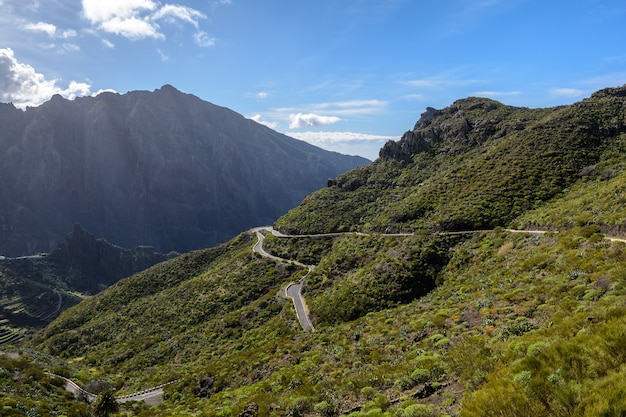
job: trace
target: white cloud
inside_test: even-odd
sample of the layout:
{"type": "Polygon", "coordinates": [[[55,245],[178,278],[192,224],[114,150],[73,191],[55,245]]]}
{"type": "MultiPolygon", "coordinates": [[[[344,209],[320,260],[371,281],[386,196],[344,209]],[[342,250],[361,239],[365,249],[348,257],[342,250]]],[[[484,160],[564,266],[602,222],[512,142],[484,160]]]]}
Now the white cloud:
{"type": "Polygon", "coordinates": [[[320,147],[325,147],[331,144],[350,142],[386,142],[387,140],[396,139],[396,137],[391,135],[387,136],[352,132],[317,132],[307,131],[305,132],[288,132],[287,134],[295,138],[300,139],[320,147]]]}
{"type": "Polygon", "coordinates": [[[164,38],[164,35],[158,32],[158,25],[149,21],[146,16],[146,12],[151,12],[157,8],[157,4],[151,0],[110,0],[106,1],[96,0],[82,0],[83,12],[85,18],[105,32],[112,33],[134,40],[149,38],[164,38]]]}
{"type": "Polygon", "coordinates": [[[101,41],[102,43],[106,48],[113,49],[115,48],[115,44],[114,44],[110,41],[106,39],[102,39],[101,41]]]}
{"type": "MultiPolygon", "coordinates": [[[[186,6],[171,4],[164,4],[151,0],[82,0],[83,15],[89,22],[105,32],[112,33],[133,40],[139,40],[147,38],[164,39],[165,35],[160,31],[160,27],[157,21],[174,22],[178,20],[191,24],[197,29],[200,19],[206,19],[206,15],[198,10],[186,6]]],[[[203,32],[199,32],[193,37],[200,46],[210,46],[215,41],[203,32]]]]}
{"type": "Polygon", "coordinates": [[[274,118],[287,119],[291,120],[291,128],[309,126],[324,126],[341,121],[340,117],[355,117],[367,115],[382,114],[386,109],[388,102],[377,100],[351,100],[353,101],[329,102],[325,102],[294,107],[278,108],[274,110],[275,114],[274,118]],[[317,113],[324,113],[328,116],[321,116],[317,113]]]}
{"type": "Polygon", "coordinates": [[[257,98],[263,99],[267,98],[268,94],[267,92],[260,92],[256,94],[257,98]]]}
{"type": "Polygon", "coordinates": [[[158,31],[159,26],[158,25],[136,17],[130,17],[126,18],[120,17],[114,17],[101,23],[100,28],[107,32],[122,36],[132,40],[138,40],[146,38],[165,39],[164,35],[158,31]]]}
{"type": "Polygon", "coordinates": [[[78,97],[91,95],[90,94],[91,85],[86,83],[82,83],[74,81],[71,81],[67,89],[63,90],[59,89],[59,92],[55,94],[60,94],[66,98],[72,100],[78,97]]]}
{"type": "Polygon", "coordinates": [[[286,132],[287,135],[324,149],[351,155],[360,155],[371,160],[375,160],[378,156],[379,149],[389,140],[398,138],[390,134],[389,136],[368,134],[352,132],[291,132],[286,132]]]}
{"type": "Polygon", "coordinates": [[[371,100],[356,100],[337,102],[330,102],[314,104],[311,107],[313,111],[322,110],[343,116],[350,116],[363,115],[378,114],[385,109],[388,103],[383,101],[373,99],[371,100]]]}
{"type": "Polygon", "coordinates": [[[270,122],[262,119],[262,117],[260,114],[256,114],[249,118],[252,120],[258,123],[266,126],[272,129],[277,129],[279,123],[275,122],[270,122]]]}
{"type": "Polygon", "coordinates": [[[162,61],[168,61],[170,60],[170,56],[168,55],[160,49],[157,49],[157,52],[160,56],[162,61]]]}
{"type": "Polygon", "coordinates": [[[42,22],[41,21],[36,23],[28,23],[22,26],[25,29],[34,32],[41,32],[46,34],[52,38],[58,38],[67,39],[72,38],[77,36],[79,34],[74,30],[65,30],[58,34],[57,27],[53,24],[42,22]]]}
{"type": "Polygon", "coordinates": [[[521,94],[521,92],[519,91],[477,91],[470,94],[474,96],[485,97],[506,97],[513,96],[521,94]]]}
{"type": "Polygon", "coordinates": [[[151,0],[109,0],[105,1],[99,0],[82,0],[83,12],[84,16],[93,24],[99,24],[114,19],[127,19],[135,17],[143,11],[151,11],[157,8],[156,3],[151,0]]]}
{"type": "Polygon", "coordinates": [[[185,6],[166,4],[157,11],[151,18],[155,20],[164,19],[170,21],[177,19],[188,22],[196,28],[199,26],[198,19],[206,19],[206,15],[197,10],[185,6]]]}
{"type": "Polygon", "coordinates": [[[585,94],[586,93],[582,90],[577,89],[573,88],[554,88],[550,90],[550,94],[554,96],[557,96],[571,98],[579,97],[585,94]]]}
{"type": "Polygon", "coordinates": [[[95,97],[102,93],[111,93],[118,94],[118,92],[116,90],[112,89],[101,89],[96,92],[91,94],[92,97],[95,97]]]}
{"type": "Polygon", "coordinates": [[[18,62],[15,58],[13,50],[8,48],[0,49],[0,102],[12,102],[16,107],[25,108],[28,106],[37,106],[48,100],[55,94],[59,94],[69,99],[90,94],[90,84],[71,81],[68,87],[64,89],[57,85],[58,79],[47,80],[43,74],[37,73],[32,66],[18,62]]]}
{"type": "Polygon", "coordinates": [[[214,37],[210,37],[207,33],[203,31],[200,31],[195,33],[193,37],[196,44],[201,47],[209,47],[214,45],[215,43],[215,39],[214,37]]]}
{"type": "Polygon", "coordinates": [[[300,113],[289,115],[290,122],[289,129],[295,129],[305,127],[325,126],[333,124],[340,121],[341,119],[337,117],[333,116],[327,116],[319,115],[312,113],[304,114],[300,113]]]}
{"type": "MultiPolygon", "coordinates": [[[[23,25],[22,28],[29,31],[46,34],[50,38],[68,40],[79,35],[75,30],[69,30],[59,31],[57,27],[53,24],[40,21],[36,23],[28,23],[23,25]]],[[[55,50],[61,54],[75,52],[80,50],[80,48],[77,44],[66,42],[58,44],[54,43],[39,43],[39,47],[43,49],[55,50]]]]}
{"type": "Polygon", "coordinates": [[[76,31],[74,30],[66,30],[61,33],[60,37],[65,39],[69,39],[70,38],[75,37],[78,35],[76,31]]]}
{"type": "Polygon", "coordinates": [[[46,33],[49,37],[54,37],[57,29],[55,25],[49,23],[41,22],[35,23],[30,23],[23,25],[24,29],[35,32],[41,32],[46,33]]]}
{"type": "Polygon", "coordinates": [[[80,51],[80,46],[72,43],[63,43],[58,48],[58,52],[62,54],[69,52],[76,52],[80,51]]]}

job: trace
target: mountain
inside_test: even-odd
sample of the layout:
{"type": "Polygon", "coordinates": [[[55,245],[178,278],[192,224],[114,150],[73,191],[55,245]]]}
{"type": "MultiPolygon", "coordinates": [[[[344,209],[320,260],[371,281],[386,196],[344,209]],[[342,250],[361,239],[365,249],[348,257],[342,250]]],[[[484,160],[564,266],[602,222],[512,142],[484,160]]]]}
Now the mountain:
{"type": "Polygon", "coordinates": [[[93,234],[123,247],[150,245],[162,252],[177,251],[182,252],[223,242],[249,227],[269,223],[300,202],[305,195],[326,185],[328,178],[369,162],[365,159],[329,152],[278,133],[225,108],[214,105],[167,85],[153,92],[136,91],[125,94],[103,93],[95,97],[84,97],[69,101],[58,95],[40,106],[22,111],[9,104],[0,104],[0,255],[16,256],[50,251],[74,223],[79,223],[93,234]]]}
{"type": "Polygon", "coordinates": [[[281,228],[296,233],[355,230],[366,231],[447,231],[489,228],[505,225],[526,211],[536,208],[565,190],[593,167],[596,172],[605,171],[609,176],[621,166],[620,159],[625,150],[623,104],[625,91],[624,87],[599,91],[587,99],[569,106],[545,109],[515,108],[484,98],[469,98],[458,100],[445,109],[428,111],[419,119],[414,129],[406,132],[398,142],[390,141],[381,149],[379,162],[339,176],[334,187],[309,196],[301,206],[291,211],[276,224],[281,228]]]}
{"type": "MultiPolygon", "coordinates": [[[[81,384],[108,385],[125,394],[166,383],[164,401],[155,408],[127,408],[130,415],[285,416],[570,416],[620,415],[626,413],[623,381],[626,376],[626,243],[622,229],[626,183],[626,86],[603,90],[574,105],[545,109],[516,108],[481,98],[465,98],[442,110],[428,110],[399,141],[387,143],[375,163],[341,174],[274,223],[283,235],[265,230],[264,248],[284,262],[252,252],[257,243],[256,231],[248,231],[220,246],[188,253],[123,280],[67,311],[23,347],[33,366],[57,370],[81,384]],[[291,300],[283,298],[286,285],[304,280],[304,294],[316,332],[302,331],[291,300]]],[[[45,405],[45,386],[21,396],[5,389],[16,403],[45,405]]],[[[6,385],[24,383],[7,375],[6,385]]]]}
{"type": "Polygon", "coordinates": [[[113,245],[102,239],[97,239],[76,224],[62,242],[50,253],[16,258],[3,258],[0,262],[0,346],[19,341],[24,335],[48,324],[64,310],[76,304],[89,295],[98,292],[122,278],[130,276],[178,254],[172,253],[167,255],[156,252],[152,247],[137,247],[131,250],[113,245]]]}

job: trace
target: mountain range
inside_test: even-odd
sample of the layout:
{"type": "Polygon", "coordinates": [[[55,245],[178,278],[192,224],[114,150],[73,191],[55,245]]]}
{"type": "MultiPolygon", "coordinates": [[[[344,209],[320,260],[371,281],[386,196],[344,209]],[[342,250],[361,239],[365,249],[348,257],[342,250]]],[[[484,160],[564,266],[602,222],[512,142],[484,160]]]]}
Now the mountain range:
{"type": "Polygon", "coordinates": [[[17,256],[51,251],[76,222],[94,235],[122,247],[130,248],[140,245],[154,246],[160,252],[178,251],[183,252],[224,242],[249,227],[272,222],[289,209],[300,203],[304,196],[326,185],[328,178],[369,162],[363,158],[329,152],[273,131],[226,108],[217,106],[167,85],[153,92],[135,91],[123,95],[107,92],[95,96],[67,100],[58,95],[42,105],[22,111],[9,104],[0,104],[0,255],[17,256]]]}
{"type": "Polygon", "coordinates": [[[23,409],[79,415],[87,408],[64,393],[64,381],[43,371],[71,378],[80,386],[113,390],[121,396],[164,384],[161,404],[124,404],[125,415],[289,416],[414,417],[462,416],[618,416],[626,413],[624,382],[626,375],[626,209],[626,88],[606,88],[573,105],[542,109],[519,108],[478,97],[463,98],[442,109],[428,109],[399,140],[387,143],[374,163],[337,175],[276,221],[273,234],[268,227],[245,231],[224,244],[175,257],[122,280],[68,310],[38,334],[13,349],[16,359],[4,359],[0,376],[8,416],[23,409]],[[315,332],[303,330],[286,288],[299,282],[315,332]],[[264,233],[263,249],[274,257],[260,255],[258,233],[264,233]]]}

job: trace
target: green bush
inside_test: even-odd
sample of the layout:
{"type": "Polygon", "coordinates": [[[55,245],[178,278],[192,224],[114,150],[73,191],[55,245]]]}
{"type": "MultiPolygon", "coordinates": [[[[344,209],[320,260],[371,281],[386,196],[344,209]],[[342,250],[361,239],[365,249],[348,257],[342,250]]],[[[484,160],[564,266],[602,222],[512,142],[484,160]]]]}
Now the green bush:
{"type": "Polygon", "coordinates": [[[402,417],[433,417],[438,416],[434,409],[433,405],[419,404],[412,404],[405,408],[402,412],[402,417]]]}

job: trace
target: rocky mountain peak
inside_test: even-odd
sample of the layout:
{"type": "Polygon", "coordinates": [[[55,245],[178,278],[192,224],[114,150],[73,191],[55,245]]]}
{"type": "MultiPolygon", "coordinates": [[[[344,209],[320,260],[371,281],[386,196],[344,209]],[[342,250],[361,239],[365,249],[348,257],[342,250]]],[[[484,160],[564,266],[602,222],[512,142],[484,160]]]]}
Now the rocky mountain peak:
{"type": "Polygon", "coordinates": [[[611,88],[607,88],[600,90],[596,92],[591,95],[592,98],[596,98],[611,97],[609,96],[616,97],[626,97],[626,84],[624,85],[619,87],[611,88]]]}
{"type": "Polygon", "coordinates": [[[513,109],[489,98],[470,97],[455,101],[452,105],[440,110],[428,107],[416,123],[413,130],[405,132],[399,141],[388,141],[380,151],[379,155],[381,159],[409,160],[412,154],[422,152],[431,152],[451,154],[457,154],[481,143],[498,131],[498,125],[501,120],[499,109],[513,109]]]}

